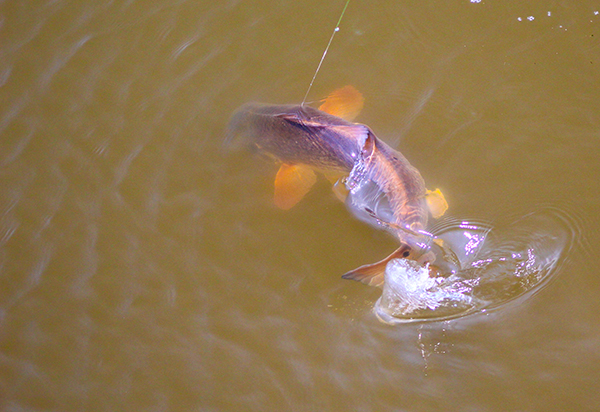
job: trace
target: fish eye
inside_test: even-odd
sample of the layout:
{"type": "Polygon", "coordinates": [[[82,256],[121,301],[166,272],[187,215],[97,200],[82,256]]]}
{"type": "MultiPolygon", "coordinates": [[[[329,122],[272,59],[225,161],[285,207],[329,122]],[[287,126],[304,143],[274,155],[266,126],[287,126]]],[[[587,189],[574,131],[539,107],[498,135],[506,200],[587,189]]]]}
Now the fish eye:
{"type": "Polygon", "coordinates": [[[408,257],[410,254],[410,252],[408,251],[404,251],[402,255],[404,258],[408,257]]]}

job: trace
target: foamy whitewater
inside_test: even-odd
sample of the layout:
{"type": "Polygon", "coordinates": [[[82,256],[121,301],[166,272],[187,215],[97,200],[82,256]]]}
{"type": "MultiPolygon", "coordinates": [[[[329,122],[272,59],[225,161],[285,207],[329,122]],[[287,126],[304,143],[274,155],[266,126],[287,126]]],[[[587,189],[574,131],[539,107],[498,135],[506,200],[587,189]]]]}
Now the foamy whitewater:
{"type": "Polygon", "coordinates": [[[439,270],[433,270],[414,261],[399,259],[390,260],[386,268],[382,295],[375,305],[374,312],[380,320],[386,323],[399,323],[429,320],[440,320],[458,317],[496,307],[541,286],[554,273],[562,254],[571,247],[573,235],[563,214],[557,209],[547,208],[520,218],[503,230],[499,231],[486,224],[454,220],[448,220],[438,232],[437,239],[444,244],[444,250],[452,252],[446,256],[439,256],[435,263],[439,270]]]}

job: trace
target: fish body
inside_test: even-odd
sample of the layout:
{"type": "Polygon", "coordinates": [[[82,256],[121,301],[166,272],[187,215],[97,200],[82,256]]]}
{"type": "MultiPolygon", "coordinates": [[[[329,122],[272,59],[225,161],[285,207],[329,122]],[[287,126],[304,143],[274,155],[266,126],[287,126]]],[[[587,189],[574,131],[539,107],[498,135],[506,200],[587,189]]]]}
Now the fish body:
{"type": "Polygon", "coordinates": [[[424,181],[417,169],[413,167],[401,153],[393,149],[374,135],[370,130],[358,158],[346,181],[346,186],[349,192],[346,204],[352,213],[363,221],[383,227],[394,234],[402,241],[417,234],[426,228],[429,212],[427,206],[426,196],[427,192],[424,181]]]}
{"type": "Polygon", "coordinates": [[[358,125],[308,106],[294,105],[271,105],[259,103],[247,103],[237,110],[230,121],[228,133],[232,140],[253,144],[261,150],[285,164],[302,164],[323,171],[330,170],[348,174],[354,165],[360,145],[360,139],[364,139],[365,131],[363,125],[358,125]]]}
{"type": "Polygon", "coordinates": [[[376,137],[368,126],[348,121],[308,106],[292,105],[273,105],[249,103],[237,110],[230,121],[229,134],[236,140],[242,139],[287,165],[302,165],[324,173],[337,173],[348,176],[346,186],[349,190],[349,208],[357,217],[379,226],[382,222],[391,223],[393,233],[398,225],[414,231],[425,229],[428,215],[425,197],[426,193],[425,183],[417,169],[413,167],[403,155],[376,137]]]}
{"type": "MultiPolygon", "coordinates": [[[[331,113],[358,113],[355,107],[338,110],[340,94],[333,93],[320,108],[326,108],[330,113],[309,106],[299,105],[274,105],[255,103],[245,104],[234,113],[229,123],[228,140],[232,145],[252,144],[282,164],[275,180],[275,204],[285,209],[292,207],[305,195],[316,180],[314,172],[321,172],[331,180],[341,177],[336,186],[343,182],[346,207],[358,218],[376,227],[388,230],[401,242],[401,247],[381,262],[364,266],[347,273],[342,277],[361,281],[368,284],[382,286],[386,262],[394,258],[410,258],[425,263],[432,260],[432,256],[423,249],[423,245],[432,239],[422,232],[426,229],[429,212],[427,198],[428,192],[418,170],[400,153],[378,138],[368,126],[342,118],[331,113]],[[337,104],[331,104],[331,97],[337,104]]],[[[358,93],[362,108],[362,95],[352,88],[350,93],[358,93]]],[[[339,91],[349,92],[346,88],[339,91]]]]}

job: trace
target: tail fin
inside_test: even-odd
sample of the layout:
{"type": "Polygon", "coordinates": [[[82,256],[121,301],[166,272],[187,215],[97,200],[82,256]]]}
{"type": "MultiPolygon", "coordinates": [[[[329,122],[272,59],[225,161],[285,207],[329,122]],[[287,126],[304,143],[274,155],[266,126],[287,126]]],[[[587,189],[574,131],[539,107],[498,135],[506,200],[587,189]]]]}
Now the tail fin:
{"type": "Polygon", "coordinates": [[[384,283],[384,278],[386,266],[389,261],[395,258],[411,258],[411,247],[403,243],[401,246],[386,258],[376,263],[362,266],[343,275],[342,278],[347,279],[355,280],[370,286],[382,287],[384,283]]]}

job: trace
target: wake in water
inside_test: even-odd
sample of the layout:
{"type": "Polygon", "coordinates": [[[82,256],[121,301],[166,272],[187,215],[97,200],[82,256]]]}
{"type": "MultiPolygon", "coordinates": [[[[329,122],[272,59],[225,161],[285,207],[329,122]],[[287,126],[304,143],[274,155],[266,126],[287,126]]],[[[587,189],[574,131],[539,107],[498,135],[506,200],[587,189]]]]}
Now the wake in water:
{"type": "Polygon", "coordinates": [[[386,268],[383,292],[374,309],[379,319],[387,323],[398,323],[416,321],[449,319],[493,308],[540,287],[555,271],[562,255],[572,246],[574,233],[568,220],[560,210],[547,208],[520,218],[504,230],[494,229],[491,225],[480,222],[461,221],[446,219],[435,231],[444,244],[445,257],[438,273],[414,262],[396,258],[389,262],[386,268]]]}

